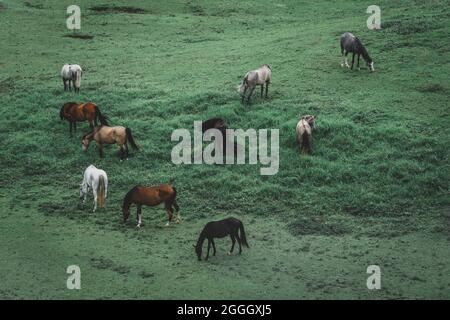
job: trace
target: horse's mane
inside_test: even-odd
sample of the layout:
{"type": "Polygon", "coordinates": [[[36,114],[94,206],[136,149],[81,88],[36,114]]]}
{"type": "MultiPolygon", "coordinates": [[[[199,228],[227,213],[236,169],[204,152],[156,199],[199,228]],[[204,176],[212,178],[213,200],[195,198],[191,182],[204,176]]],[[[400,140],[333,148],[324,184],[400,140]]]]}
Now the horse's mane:
{"type": "Polygon", "coordinates": [[[123,201],[123,205],[125,205],[125,203],[130,203],[131,198],[133,194],[139,186],[137,185],[133,187],[125,196],[123,201]]]}

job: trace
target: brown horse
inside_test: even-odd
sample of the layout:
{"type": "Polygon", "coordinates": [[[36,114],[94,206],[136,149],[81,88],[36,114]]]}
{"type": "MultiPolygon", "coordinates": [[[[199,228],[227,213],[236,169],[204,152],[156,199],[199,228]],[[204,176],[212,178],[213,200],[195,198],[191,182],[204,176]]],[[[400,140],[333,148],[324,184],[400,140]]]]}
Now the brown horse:
{"type": "Polygon", "coordinates": [[[135,186],[127,193],[123,201],[122,209],[123,211],[123,219],[124,223],[127,221],[130,214],[130,207],[133,203],[137,205],[137,227],[140,227],[142,222],[141,217],[141,211],[142,205],[151,206],[156,206],[164,202],[168,217],[168,221],[166,224],[168,227],[172,219],[174,207],[177,213],[176,223],[180,223],[179,207],[176,201],[176,196],[177,192],[175,188],[167,183],[162,185],[149,187],[141,186],[135,186]]]}
{"type": "Polygon", "coordinates": [[[99,121],[101,125],[108,125],[108,117],[102,114],[99,109],[97,105],[91,102],[86,103],[66,102],[62,107],[60,111],[60,116],[61,120],[65,120],[69,121],[70,125],[70,136],[72,136],[72,126],[74,129],[74,133],[76,133],[76,122],[88,121],[92,130],[95,127],[99,121]]]}
{"type": "Polygon", "coordinates": [[[88,148],[91,141],[95,140],[99,149],[100,157],[103,157],[103,144],[117,144],[120,149],[120,159],[122,162],[125,154],[127,161],[129,155],[127,142],[129,142],[134,150],[138,150],[139,148],[136,144],[132,135],[131,129],[121,126],[117,126],[111,127],[104,125],[100,125],[102,126],[95,127],[93,131],[84,135],[82,139],[82,149],[85,153],[88,148]]]}

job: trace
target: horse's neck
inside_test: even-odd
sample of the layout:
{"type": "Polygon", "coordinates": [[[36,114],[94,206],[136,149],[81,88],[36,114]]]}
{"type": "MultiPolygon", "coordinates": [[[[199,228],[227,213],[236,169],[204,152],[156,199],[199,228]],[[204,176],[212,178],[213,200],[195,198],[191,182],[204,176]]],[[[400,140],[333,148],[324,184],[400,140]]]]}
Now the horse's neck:
{"type": "Polygon", "coordinates": [[[197,247],[202,246],[204,241],[205,241],[206,237],[204,232],[202,231],[200,234],[200,235],[197,242],[197,247]]]}

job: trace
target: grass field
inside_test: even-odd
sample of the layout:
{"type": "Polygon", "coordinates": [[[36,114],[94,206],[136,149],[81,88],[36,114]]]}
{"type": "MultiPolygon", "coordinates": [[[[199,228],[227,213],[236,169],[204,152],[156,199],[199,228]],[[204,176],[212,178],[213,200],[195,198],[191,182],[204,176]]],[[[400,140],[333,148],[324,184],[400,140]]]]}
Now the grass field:
{"type": "Polygon", "coordinates": [[[49,0],[23,1],[0,0],[0,96],[1,102],[0,135],[2,140],[0,182],[0,298],[73,299],[85,298],[208,299],[323,299],[450,298],[450,175],[449,150],[450,36],[449,1],[380,1],[382,30],[369,30],[366,26],[368,1],[196,1],[124,1],[49,0]],[[260,176],[259,165],[174,165],[171,161],[171,132],[178,128],[193,129],[193,121],[223,116],[233,128],[280,129],[280,170],[275,176],[260,176]],[[81,150],[81,135],[89,130],[86,123],[79,125],[77,135],[69,139],[68,123],[59,120],[59,108],[67,101],[94,101],[115,125],[130,126],[142,151],[134,152],[129,161],[119,162],[115,147],[106,148],[106,158],[100,159],[94,144],[86,155],[81,150]],[[143,228],[135,229],[134,217],[127,225],[121,223],[121,203],[126,192],[137,184],[150,185],[175,181],[183,222],[165,229],[165,208],[143,208],[143,228]],[[240,255],[226,256],[230,239],[217,240],[218,255],[198,263],[192,246],[205,222],[229,216],[236,216],[244,222],[250,247],[240,255]],[[78,192],[84,170],[91,163],[107,171],[110,183],[106,209],[91,214],[91,201],[85,208],[78,207],[78,192]],[[339,36],[349,30],[362,39],[375,62],[376,72],[343,70],[340,66],[339,36]],[[268,101],[260,99],[256,93],[253,105],[243,106],[235,89],[246,72],[265,63],[270,64],[274,73],[268,101]],[[300,156],[296,147],[295,125],[303,113],[318,116],[312,156],[300,156]],[[59,73],[63,63],[78,63],[85,69],[80,93],[64,92],[59,73]],[[73,3],[81,6],[81,39],[66,28],[66,8],[73,3]],[[381,266],[382,290],[366,289],[366,267],[373,264],[381,266]],[[81,266],[81,290],[66,289],[66,267],[73,264],[81,266]],[[139,8],[136,12],[120,12],[111,5],[139,8]]]}

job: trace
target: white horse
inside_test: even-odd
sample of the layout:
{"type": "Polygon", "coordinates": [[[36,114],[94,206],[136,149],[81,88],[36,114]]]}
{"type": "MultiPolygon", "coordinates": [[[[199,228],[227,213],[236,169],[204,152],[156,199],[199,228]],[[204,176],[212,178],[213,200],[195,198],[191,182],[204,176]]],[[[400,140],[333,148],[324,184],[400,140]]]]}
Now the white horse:
{"type": "Polygon", "coordinates": [[[82,74],[82,70],[80,66],[76,64],[65,64],[62,68],[61,72],[61,76],[63,81],[64,86],[64,90],[71,90],[71,82],[72,82],[75,92],[80,91],[81,79],[82,74]]]}
{"type": "Polygon", "coordinates": [[[242,104],[244,101],[246,92],[249,88],[250,92],[246,100],[249,102],[252,94],[256,86],[259,85],[261,86],[261,99],[263,96],[264,83],[266,85],[265,98],[267,98],[268,92],[268,87],[272,79],[272,72],[270,66],[265,64],[258,69],[247,72],[241,84],[238,88],[238,92],[242,95],[242,104]]]}
{"type": "Polygon", "coordinates": [[[302,116],[296,126],[297,140],[299,147],[300,153],[305,154],[310,153],[311,149],[312,139],[312,131],[315,127],[315,116],[309,115],[305,115],[307,116],[302,116]]]}
{"type": "Polygon", "coordinates": [[[83,181],[80,186],[80,200],[83,200],[83,205],[86,201],[86,198],[90,188],[92,189],[94,197],[94,207],[93,212],[95,212],[97,208],[97,202],[100,207],[105,207],[105,200],[107,196],[108,179],[105,171],[98,169],[95,166],[91,165],[85,169],[83,181]]]}

